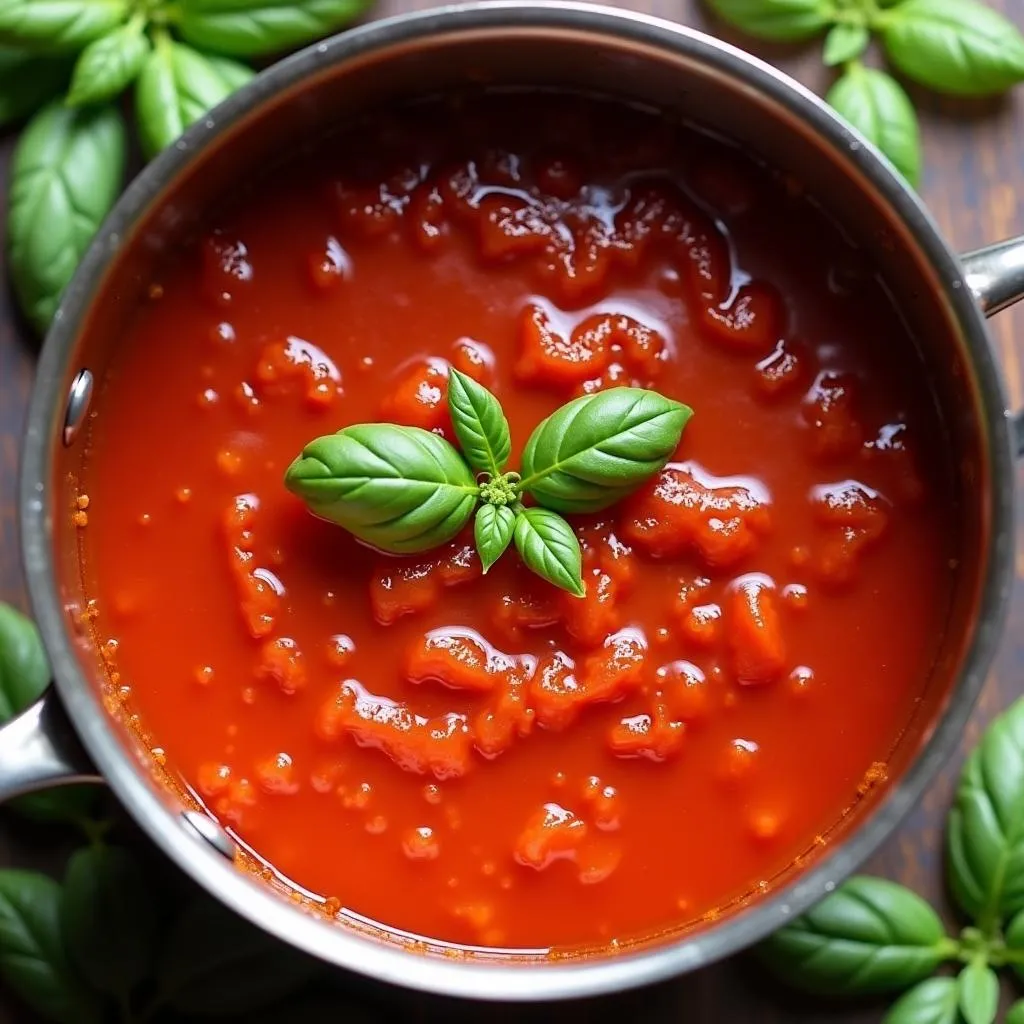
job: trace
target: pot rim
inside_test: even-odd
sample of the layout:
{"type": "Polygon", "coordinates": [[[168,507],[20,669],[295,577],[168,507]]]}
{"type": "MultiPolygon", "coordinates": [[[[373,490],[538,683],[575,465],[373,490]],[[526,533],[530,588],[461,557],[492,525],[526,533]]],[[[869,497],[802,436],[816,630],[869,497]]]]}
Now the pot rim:
{"type": "Polygon", "coordinates": [[[195,125],[137,176],[108,216],[67,290],[42,348],[25,434],[19,502],[23,557],[31,601],[51,662],[59,695],[86,749],[132,817],[184,871],[243,918],[312,955],[388,983],[434,993],[479,999],[529,1001],[590,996],[655,982],[714,962],[763,938],[829,892],[879,846],[921,796],[961,735],[1001,636],[1011,592],[1014,534],[1011,439],[1001,376],[989,346],[983,316],[973,300],[959,262],[921,202],[886,161],[813,93],[766,63],[697,30],[646,15],[574,1],[551,5],[539,0],[480,0],[374,21],[304,49],[269,68],[195,125]],[[52,561],[54,510],[51,452],[59,445],[57,426],[66,398],[65,367],[98,285],[131,227],[166,185],[233,125],[275,94],[330,66],[405,41],[485,30],[587,30],[695,58],[766,93],[840,151],[898,214],[937,273],[970,350],[985,411],[990,478],[991,533],[978,616],[956,687],[925,745],[871,814],[805,873],[717,925],[662,945],[591,960],[519,963],[461,960],[415,954],[314,918],[245,875],[187,829],[146,780],[137,760],[121,745],[100,699],[79,668],[52,561]]]}

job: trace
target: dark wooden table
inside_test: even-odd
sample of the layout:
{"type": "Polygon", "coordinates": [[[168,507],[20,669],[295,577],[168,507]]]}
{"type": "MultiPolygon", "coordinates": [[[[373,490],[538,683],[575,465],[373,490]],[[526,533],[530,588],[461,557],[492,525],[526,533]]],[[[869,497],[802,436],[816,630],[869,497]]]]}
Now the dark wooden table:
{"type": "MultiPolygon", "coordinates": [[[[925,173],[921,190],[950,241],[962,251],[1024,231],[1024,90],[1021,86],[1012,97],[988,101],[952,101],[913,91],[921,115],[925,152],[925,173]]],[[[373,1014],[376,1019],[467,1020],[549,1020],[680,1022],[833,1022],[837,1024],[867,1024],[881,1020],[883,1004],[834,1005],[798,998],[776,987],[741,958],[706,970],[688,978],[629,995],[558,1008],[485,1008],[373,991],[366,993],[381,1009],[373,1014]]],[[[1010,621],[994,668],[958,752],[899,831],[867,866],[868,871],[901,881],[943,907],[951,924],[956,924],[942,886],[941,830],[962,759],[988,720],[1024,692],[1024,561],[1020,561],[1010,621]]],[[[24,606],[25,594],[16,538],[15,501],[18,449],[38,345],[14,314],[8,293],[0,288],[0,599],[24,606]]],[[[54,868],[63,863],[62,835],[4,817],[0,819],[0,864],[54,868]]],[[[994,321],[993,334],[1015,407],[1024,404],[1024,303],[994,321]]],[[[757,53],[820,92],[827,88],[830,74],[820,65],[818,42],[804,47],[754,46],[757,53]]],[[[630,0],[620,5],[706,29],[751,48],[705,14],[696,0],[630,0]]],[[[378,16],[434,5],[427,0],[385,0],[374,9],[378,16]]],[[[29,1024],[30,1019],[0,995],[0,1024],[29,1024]]],[[[1023,27],[1024,4],[1019,0],[988,0],[1023,27]]],[[[0,142],[0,194],[6,195],[6,170],[13,139],[0,142]]],[[[1024,510],[1016,524],[1024,558],[1024,510]]],[[[1017,995],[1005,981],[1004,1004],[1017,995]]]]}

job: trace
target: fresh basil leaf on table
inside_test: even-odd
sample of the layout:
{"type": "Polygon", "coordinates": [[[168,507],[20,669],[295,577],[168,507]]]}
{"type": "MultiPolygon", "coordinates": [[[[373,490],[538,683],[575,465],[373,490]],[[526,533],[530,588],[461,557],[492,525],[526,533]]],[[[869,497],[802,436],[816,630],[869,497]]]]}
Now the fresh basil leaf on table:
{"type": "Polygon", "coordinates": [[[474,532],[475,546],[480,556],[484,575],[507,549],[512,541],[516,525],[516,514],[510,507],[485,504],[478,509],[474,522],[474,532]]]}
{"type": "Polygon", "coordinates": [[[128,19],[129,9],[128,0],[5,0],[0,5],[0,44],[46,53],[73,53],[105,35],[128,19]]]}
{"type": "Polygon", "coordinates": [[[133,989],[150,975],[155,957],[158,920],[148,878],[135,856],[123,848],[95,845],[80,849],[70,858],[65,876],[63,905],[61,918],[62,930],[69,957],[88,983],[98,991],[126,999],[133,989]]]}
{"type": "Polygon", "coordinates": [[[453,368],[450,372],[448,382],[448,403],[456,436],[464,456],[474,470],[499,475],[504,468],[511,452],[511,440],[508,422],[498,401],[493,394],[473,379],[453,368]]]}
{"type": "Polygon", "coordinates": [[[44,875],[31,871],[0,870],[0,976],[5,984],[44,1019],[62,1024],[99,1024],[103,1019],[102,1001],[83,984],[69,963],[62,939],[60,926],[62,891],[59,883],[44,875]]]}
{"type": "Polygon", "coordinates": [[[67,58],[39,56],[26,51],[0,46],[0,126],[5,126],[26,116],[59,94],[66,87],[70,71],[67,58]]]}
{"type": "Polygon", "coordinates": [[[12,158],[7,225],[11,275],[22,310],[41,333],[46,331],[61,295],[104,217],[113,205],[123,183],[126,148],[126,128],[118,110],[110,106],[74,110],[56,102],[35,115],[21,135],[12,158]]]}
{"type": "Polygon", "coordinates": [[[597,512],[622,499],[665,465],[674,453],[692,410],[657,393],[640,388],[618,387],[572,400],[539,424],[526,443],[522,458],[522,489],[534,495],[542,505],[563,513],[597,512]]]}
{"type": "Polygon", "coordinates": [[[812,37],[827,27],[836,11],[836,4],[831,0],[706,0],[707,5],[721,18],[742,31],[759,38],[778,41],[798,41],[812,37]]]}
{"type": "Polygon", "coordinates": [[[414,553],[436,547],[453,538],[470,519],[480,491],[467,465],[447,440],[420,428],[381,423],[354,425],[310,442],[288,469],[284,483],[317,514],[345,528],[355,536],[383,550],[399,553],[414,553]]]}
{"type": "Polygon", "coordinates": [[[855,63],[850,66],[833,85],[825,97],[827,102],[866,138],[881,150],[911,185],[917,185],[920,176],[921,156],[918,122],[911,100],[897,81],[884,72],[855,63]]]}
{"type": "Polygon", "coordinates": [[[104,102],[115,97],[137,78],[151,50],[151,44],[144,30],[144,19],[135,16],[132,21],[88,45],[81,53],[75,66],[67,100],[70,107],[104,102]]]}
{"type": "Polygon", "coordinates": [[[39,697],[50,682],[50,669],[38,630],[32,620],[11,606],[0,603],[0,721],[6,721],[25,709],[39,697]]]}
{"type": "Polygon", "coordinates": [[[957,980],[959,992],[959,1008],[966,1024],[993,1024],[997,1014],[999,998],[999,981],[994,971],[983,960],[974,960],[964,968],[957,980]]]}
{"type": "Polygon", "coordinates": [[[226,84],[232,92],[236,91],[255,77],[256,72],[248,66],[230,58],[208,53],[204,53],[205,59],[226,84]]]}
{"type": "Polygon", "coordinates": [[[163,37],[159,39],[143,65],[136,87],[136,121],[144,152],[151,157],[174,142],[187,128],[232,93],[235,88],[207,57],[190,47],[163,37]]]}
{"type": "Polygon", "coordinates": [[[1020,911],[1010,922],[1005,929],[1004,936],[1005,943],[1004,960],[1023,981],[1024,979],[1024,911],[1020,911]]]}
{"type": "Polygon", "coordinates": [[[969,96],[999,93],[1024,80],[1024,37],[1008,18],[977,0],[906,0],[882,14],[879,20],[886,53],[895,67],[908,77],[938,92],[969,96]]]}
{"type": "Polygon", "coordinates": [[[921,982],[904,994],[889,1010],[883,1019],[882,1024],[956,1024],[959,1019],[959,1004],[960,994],[957,980],[949,977],[934,977],[921,982]]]}
{"type": "MultiPolygon", "coordinates": [[[[34,622],[10,606],[0,602],[0,722],[7,721],[25,709],[41,695],[50,682],[50,670],[41,638],[34,622]]],[[[46,790],[24,796],[10,802],[7,806],[28,818],[39,821],[77,821],[86,816],[96,801],[96,787],[84,785],[46,790]]]]}
{"type": "Polygon", "coordinates": [[[182,0],[176,16],[176,27],[183,39],[200,48],[238,57],[255,57],[284,51],[332,33],[350,21],[365,9],[367,0],[182,0]]]}
{"type": "Polygon", "coordinates": [[[172,927],[157,968],[157,1004],[199,1017],[250,1013],[297,991],[315,975],[319,967],[317,962],[270,937],[212,899],[199,897],[189,903],[172,927]]]}
{"type": "Polygon", "coordinates": [[[949,884],[955,898],[965,912],[974,917],[983,934],[991,934],[999,923],[1024,910],[1024,701],[1018,701],[988,727],[978,745],[968,758],[963,769],[947,828],[947,860],[949,884]]]}
{"type": "Polygon", "coordinates": [[[942,961],[956,955],[958,944],[948,937],[935,911],[916,894],[890,880],[856,875],[805,914],[776,933],[758,947],[759,956],[772,971],[792,986],[814,993],[837,995],[850,993],[871,994],[896,991],[928,977],[942,961]]]}
{"type": "Polygon", "coordinates": [[[870,33],[866,25],[853,23],[843,23],[832,26],[825,39],[823,54],[823,62],[826,66],[833,67],[856,59],[862,55],[870,43],[870,33]]]}
{"type": "Polygon", "coordinates": [[[578,540],[572,528],[560,515],[545,508],[526,508],[515,517],[514,541],[521,558],[528,568],[552,584],[579,597],[584,596],[585,590],[582,580],[582,557],[578,540]]]}

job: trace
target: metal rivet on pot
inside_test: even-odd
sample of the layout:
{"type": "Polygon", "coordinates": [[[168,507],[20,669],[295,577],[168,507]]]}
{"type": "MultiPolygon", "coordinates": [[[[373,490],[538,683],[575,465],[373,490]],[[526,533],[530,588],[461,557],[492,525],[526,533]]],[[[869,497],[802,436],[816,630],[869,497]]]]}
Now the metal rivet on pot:
{"type": "Polygon", "coordinates": [[[233,861],[236,853],[236,846],[228,835],[213,819],[198,811],[189,810],[182,812],[182,818],[188,826],[219,853],[226,858],[233,861]]]}
{"type": "Polygon", "coordinates": [[[93,391],[94,377],[89,369],[82,369],[76,375],[70,387],[66,405],[63,432],[63,442],[65,446],[70,446],[76,438],[86,418],[93,391]]]}

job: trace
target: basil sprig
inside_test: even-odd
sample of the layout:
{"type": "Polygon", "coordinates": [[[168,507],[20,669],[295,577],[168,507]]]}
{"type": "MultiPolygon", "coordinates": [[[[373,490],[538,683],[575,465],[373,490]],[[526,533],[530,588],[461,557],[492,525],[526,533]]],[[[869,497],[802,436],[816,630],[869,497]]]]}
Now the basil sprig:
{"type": "Polygon", "coordinates": [[[947,859],[950,888],[957,902],[966,913],[974,917],[983,933],[994,934],[997,925],[1024,910],[1024,702],[1018,702],[1005,714],[994,721],[964,765],[947,831],[947,859]]]}
{"type": "MultiPolygon", "coordinates": [[[[771,971],[794,987],[828,995],[894,992],[910,988],[894,1003],[883,1024],[993,1024],[998,1014],[999,988],[997,969],[1009,967],[1024,979],[1024,698],[991,724],[965,764],[947,827],[949,887],[958,905],[973,921],[955,937],[947,935],[937,915],[920,897],[894,882],[864,877],[850,879],[808,912],[760,945],[758,954],[771,971]],[[959,976],[928,977],[947,960],[962,965],[959,976]]],[[[1024,1002],[1016,1004],[1005,1019],[1010,1024],[1024,1024],[1024,1002]]]]}
{"type": "Polygon", "coordinates": [[[869,47],[872,35],[877,36],[891,65],[903,76],[938,92],[962,96],[983,96],[1002,92],[1024,80],[1024,36],[1007,17],[976,0],[704,0],[720,18],[752,36],[768,40],[801,41],[826,32],[822,60],[828,66],[838,68],[839,76],[825,97],[835,110],[886,156],[911,185],[917,185],[921,164],[918,122],[912,102],[900,83],[885,71],[860,65],[859,59],[869,47]]]}
{"type": "Polygon", "coordinates": [[[317,982],[328,975],[315,961],[280,943],[207,896],[183,890],[182,880],[170,873],[155,852],[116,847],[98,839],[71,855],[63,883],[36,871],[0,869],[0,982],[5,990],[34,1010],[33,1019],[61,1024],[138,1024],[145,1022],[219,1019],[236,1024],[253,1024],[257,1021],[311,1024],[338,1017],[338,996],[333,994],[334,1017],[324,1018],[317,982]]]}
{"type": "Polygon", "coordinates": [[[135,123],[145,157],[152,157],[254,76],[253,70],[232,57],[254,57],[287,50],[336,30],[363,10],[365,0],[57,0],[0,0],[0,125],[25,117],[31,118],[16,150],[9,185],[7,228],[9,264],[19,306],[37,333],[45,332],[82,255],[121,190],[128,140],[117,97],[134,86],[135,123]]]}
{"type": "Polygon", "coordinates": [[[475,514],[474,539],[485,573],[513,542],[524,563],[541,577],[578,597],[584,594],[579,543],[571,526],[557,513],[596,512],[620,500],[663,467],[675,451],[692,410],[653,391],[627,387],[615,388],[571,401],[539,424],[525,444],[522,473],[505,471],[512,447],[508,421],[495,394],[454,368],[449,374],[448,405],[461,453],[440,436],[418,428],[382,423],[353,425],[310,442],[287,470],[284,483],[316,514],[339,525],[363,541],[383,551],[405,554],[431,549],[453,538],[475,514]],[[525,507],[523,500],[528,494],[540,507],[525,507]]]}

